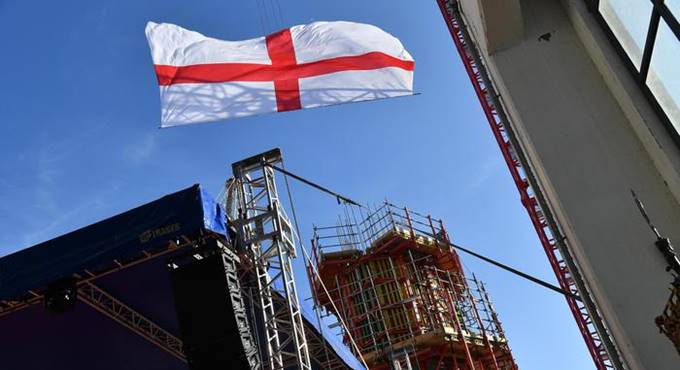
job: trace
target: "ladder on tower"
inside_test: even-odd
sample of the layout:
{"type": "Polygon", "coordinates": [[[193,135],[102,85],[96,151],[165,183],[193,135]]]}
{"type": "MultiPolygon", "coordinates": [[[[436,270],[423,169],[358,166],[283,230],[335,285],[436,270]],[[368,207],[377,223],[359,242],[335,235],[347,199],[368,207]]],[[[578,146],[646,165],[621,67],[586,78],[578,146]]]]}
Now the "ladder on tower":
{"type": "Polygon", "coordinates": [[[477,49],[468,30],[463,16],[459,8],[459,0],[437,0],[440,9],[471,82],[520,194],[521,200],[528,213],[561,288],[579,296],[581,300],[566,296],[567,302],[598,370],[617,369],[624,369],[621,358],[591,297],[580,273],[567,247],[547,201],[544,197],[539,185],[515,135],[499,95],[489,75],[481,55],[477,49]]]}

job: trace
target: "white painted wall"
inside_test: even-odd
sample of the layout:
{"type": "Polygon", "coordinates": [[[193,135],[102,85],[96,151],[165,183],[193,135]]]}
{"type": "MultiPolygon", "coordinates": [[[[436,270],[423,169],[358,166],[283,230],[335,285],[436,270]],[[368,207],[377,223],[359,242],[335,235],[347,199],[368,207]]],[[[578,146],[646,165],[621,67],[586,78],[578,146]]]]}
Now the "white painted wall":
{"type": "Polygon", "coordinates": [[[481,0],[462,0],[464,13],[487,55],[487,63],[526,151],[567,238],[588,285],[615,339],[631,369],[676,370],[680,367],[680,358],[669,340],[658,331],[653,319],[661,313],[668,298],[671,276],[666,272],[663,258],[654,245],[655,240],[633,202],[630,192],[633,188],[645,204],[650,215],[661,231],[680,247],[680,180],[680,153],[622,65],[619,58],[597,28],[579,0],[520,0],[521,18],[507,25],[511,33],[521,32],[520,41],[502,42],[503,47],[490,48],[493,39],[504,30],[496,22],[493,28],[486,26],[492,3],[481,0]],[[550,41],[539,41],[539,35],[551,33],[550,41]]]}

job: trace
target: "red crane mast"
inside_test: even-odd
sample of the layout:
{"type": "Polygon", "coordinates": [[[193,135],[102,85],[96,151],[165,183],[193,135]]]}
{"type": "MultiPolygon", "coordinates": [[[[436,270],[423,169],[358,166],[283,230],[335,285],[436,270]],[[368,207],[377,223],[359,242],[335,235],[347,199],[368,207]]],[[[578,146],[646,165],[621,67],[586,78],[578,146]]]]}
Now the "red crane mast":
{"type": "Polygon", "coordinates": [[[485,67],[482,59],[472,40],[456,0],[437,0],[440,9],[471,82],[519,193],[521,201],[526,209],[553,270],[562,289],[577,294],[581,300],[566,296],[566,300],[598,370],[615,369],[623,369],[619,355],[612,341],[592,299],[589,294],[576,265],[567,248],[566,244],[529,165],[514,134],[507,115],[485,67]]]}

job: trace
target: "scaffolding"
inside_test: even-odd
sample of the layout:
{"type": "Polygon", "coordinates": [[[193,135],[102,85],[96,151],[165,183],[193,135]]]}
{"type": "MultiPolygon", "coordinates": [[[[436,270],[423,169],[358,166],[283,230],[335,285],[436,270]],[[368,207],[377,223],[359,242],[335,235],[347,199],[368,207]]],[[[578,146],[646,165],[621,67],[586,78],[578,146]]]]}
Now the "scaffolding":
{"type": "Polygon", "coordinates": [[[463,370],[487,369],[500,370],[517,369],[499,320],[483,284],[474,277],[470,279],[465,276],[459,258],[451,246],[442,221],[386,203],[357,220],[356,214],[347,212],[345,219],[336,226],[314,228],[313,255],[321,281],[328,289],[328,294],[320,288],[319,280],[311,279],[315,304],[329,317],[336,313],[331,308],[334,303],[346,325],[341,332],[346,343],[350,336],[354,339],[362,355],[372,369],[438,369],[451,368],[463,370]]]}

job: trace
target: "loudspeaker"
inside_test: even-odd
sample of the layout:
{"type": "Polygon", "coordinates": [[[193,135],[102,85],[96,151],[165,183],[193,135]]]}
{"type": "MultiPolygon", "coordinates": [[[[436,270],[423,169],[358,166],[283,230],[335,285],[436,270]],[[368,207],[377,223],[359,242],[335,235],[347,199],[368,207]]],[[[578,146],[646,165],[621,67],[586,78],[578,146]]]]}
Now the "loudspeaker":
{"type": "Polygon", "coordinates": [[[244,350],[234,309],[230,296],[224,262],[219,248],[214,246],[192,251],[184,255],[173,258],[168,264],[172,279],[177,316],[186,356],[191,370],[251,369],[244,350]]]}

